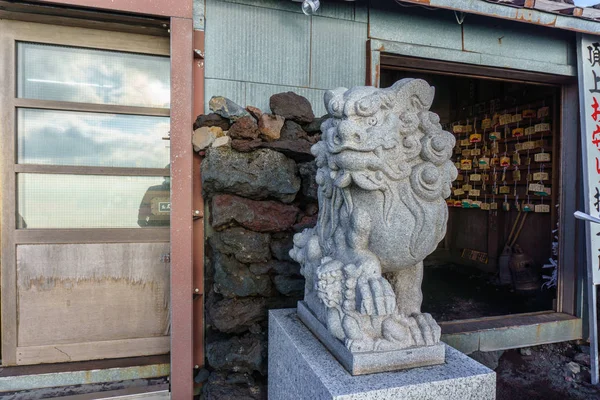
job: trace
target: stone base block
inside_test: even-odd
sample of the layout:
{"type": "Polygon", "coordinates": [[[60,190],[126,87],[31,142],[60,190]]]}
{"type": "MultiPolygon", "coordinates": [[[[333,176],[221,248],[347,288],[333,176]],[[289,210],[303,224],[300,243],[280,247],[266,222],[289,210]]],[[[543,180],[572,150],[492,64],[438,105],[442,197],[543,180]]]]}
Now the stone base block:
{"type": "Polygon", "coordinates": [[[358,375],[392,371],[411,368],[443,364],[445,360],[445,345],[441,343],[431,346],[414,347],[406,349],[382,352],[371,352],[353,353],[328,331],[325,327],[310,310],[304,301],[299,301],[297,312],[299,318],[352,375],[358,375]]]}
{"type": "Polygon", "coordinates": [[[494,372],[451,347],[445,346],[445,364],[399,371],[353,376],[346,370],[299,319],[295,309],[270,310],[269,319],[269,371],[268,384],[269,400],[383,400],[402,399],[435,400],[494,400],[496,391],[496,378],[494,372]]]}

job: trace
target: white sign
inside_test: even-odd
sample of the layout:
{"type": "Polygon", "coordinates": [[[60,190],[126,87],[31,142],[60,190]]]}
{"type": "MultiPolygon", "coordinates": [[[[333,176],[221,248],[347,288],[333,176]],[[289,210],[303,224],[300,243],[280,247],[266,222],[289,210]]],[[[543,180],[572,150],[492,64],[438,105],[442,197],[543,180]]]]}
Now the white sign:
{"type": "MultiPolygon", "coordinates": [[[[585,178],[586,208],[586,213],[593,216],[600,216],[600,37],[581,35],[579,65],[580,99],[580,106],[582,133],[583,158],[584,170],[588,173],[585,178]]],[[[593,223],[589,225],[589,241],[590,247],[588,252],[592,270],[594,284],[600,284],[600,224],[593,223]]]]}
{"type": "Polygon", "coordinates": [[[590,336],[591,382],[595,385],[599,383],[599,372],[596,285],[600,283],[600,224],[590,216],[597,217],[600,213],[600,36],[594,36],[578,34],[577,38],[578,68],[578,76],[580,103],[582,158],[584,177],[584,198],[585,210],[588,215],[586,227],[587,249],[587,272],[588,320],[590,336]]]}

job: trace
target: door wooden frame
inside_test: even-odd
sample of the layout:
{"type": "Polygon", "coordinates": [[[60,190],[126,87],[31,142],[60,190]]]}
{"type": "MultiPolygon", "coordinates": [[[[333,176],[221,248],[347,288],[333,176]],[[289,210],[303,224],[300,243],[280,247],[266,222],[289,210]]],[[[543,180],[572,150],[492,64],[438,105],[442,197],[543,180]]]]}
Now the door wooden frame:
{"type": "MultiPolygon", "coordinates": [[[[198,63],[198,73],[194,72],[194,103],[189,102],[188,90],[192,90],[191,52],[195,49],[204,50],[203,41],[193,48],[185,48],[189,43],[189,37],[196,34],[193,30],[193,0],[178,0],[155,2],[149,8],[147,0],[120,0],[109,2],[102,0],[33,0],[29,3],[15,3],[11,1],[0,0],[0,18],[98,29],[107,31],[141,33],[148,35],[170,37],[172,47],[177,43],[178,53],[171,56],[171,99],[180,101],[183,112],[171,115],[171,138],[184,138],[171,143],[171,158],[181,157],[181,168],[171,170],[171,181],[187,182],[183,187],[191,187],[194,180],[192,158],[186,138],[188,137],[193,115],[189,112],[195,106],[197,111],[203,108],[204,65],[198,63]]],[[[202,332],[202,320],[194,321],[186,318],[193,301],[193,293],[177,293],[188,288],[186,284],[181,289],[175,285],[171,279],[171,303],[173,320],[177,319],[177,327],[171,331],[171,392],[173,398],[191,398],[193,391],[193,377],[190,371],[195,365],[190,349],[195,347],[197,356],[202,356],[203,336],[193,334],[193,324],[202,332]]],[[[192,215],[189,209],[185,209],[193,195],[191,190],[171,199],[172,213],[180,213],[180,221],[171,224],[170,234],[171,242],[190,242],[193,234],[199,232],[196,241],[203,240],[202,221],[195,222],[194,232],[186,228],[192,226],[192,215]]],[[[193,249],[188,245],[171,249],[171,266],[172,276],[188,277],[193,268],[194,279],[201,282],[203,278],[203,261],[201,249],[193,249]],[[188,254],[194,252],[194,264],[190,262],[188,254]]],[[[203,302],[196,302],[196,315],[201,315],[203,302]]],[[[201,191],[194,201],[202,203],[201,191]]]]}
{"type": "MultiPolygon", "coordinates": [[[[2,236],[1,307],[2,365],[51,362],[57,351],[50,346],[36,346],[29,348],[19,348],[17,341],[17,327],[16,244],[67,243],[103,243],[126,242],[169,242],[170,228],[122,229],[16,229],[15,213],[16,207],[16,173],[21,172],[52,173],[73,173],[95,175],[134,175],[138,173],[148,176],[168,176],[168,169],[107,168],[103,167],[69,167],[42,165],[16,165],[16,111],[18,107],[53,108],[68,110],[143,115],[170,116],[170,111],[165,109],[32,100],[16,99],[16,42],[20,41],[166,56],[170,56],[169,38],[74,27],[51,25],[13,20],[0,20],[0,69],[4,71],[0,94],[0,121],[2,165],[2,236]]],[[[164,354],[170,350],[170,337],[163,337],[130,339],[112,342],[117,345],[112,351],[109,342],[69,344],[76,357],[68,361],[73,361],[94,358],[94,354],[102,354],[96,358],[109,358],[135,356],[140,349],[148,349],[148,354],[164,354]]]]}
{"type": "MultiPolygon", "coordinates": [[[[501,326],[504,333],[500,339],[496,339],[494,345],[487,344],[485,351],[508,348],[507,346],[518,347],[569,340],[579,339],[583,336],[581,320],[582,309],[578,287],[577,237],[581,238],[573,214],[577,208],[577,177],[578,165],[577,160],[579,136],[578,117],[578,88],[576,76],[558,75],[423,58],[401,54],[400,47],[391,42],[372,39],[367,41],[367,59],[366,84],[380,87],[381,69],[391,69],[443,75],[467,77],[552,86],[560,88],[560,130],[556,141],[560,143],[560,164],[557,169],[561,171],[558,184],[560,191],[558,198],[560,205],[559,265],[556,309],[548,312],[515,315],[521,326],[501,326]],[[552,334],[536,339],[541,324],[547,324],[552,334]],[[528,332],[524,336],[531,334],[520,346],[515,344],[515,333],[524,337],[523,329],[528,332]],[[544,314],[542,322],[539,314],[544,314]]],[[[451,321],[440,324],[446,337],[454,345],[469,353],[480,349],[480,333],[498,328],[498,317],[485,317],[472,320],[451,321]]]]}

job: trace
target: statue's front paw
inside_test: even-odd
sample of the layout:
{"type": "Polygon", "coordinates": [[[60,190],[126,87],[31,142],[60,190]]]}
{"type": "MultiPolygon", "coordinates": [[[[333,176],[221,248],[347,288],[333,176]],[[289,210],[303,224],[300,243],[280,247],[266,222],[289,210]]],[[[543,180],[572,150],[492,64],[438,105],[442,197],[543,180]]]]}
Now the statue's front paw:
{"type": "Polygon", "coordinates": [[[359,296],[360,312],[363,314],[376,316],[387,315],[394,313],[396,308],[396,296],[389,282],[384,277],[373,277],[371,278],[362,278],[358,280],[357,289],[357,295],[359,296]]]}
{"type": "Polygon", "coordinates": [[[393,344],[393,349],[400,349],[410,347],[415,345],[414,336],[414,332],[416,324],[410,319],[402,315],[399,314],[388,317],[382,324],[382,336],[389,342],[393,344]]]}
{"type": "Polygon", "coordinates": [[[439,342],[441,335],[441,329],[440,327],[430,314],[426,313],[420,314],[413,314],[412,317],[415,321],[419,331],[421,340],[417,340],[418,344],[433,345],[439,342]]]}

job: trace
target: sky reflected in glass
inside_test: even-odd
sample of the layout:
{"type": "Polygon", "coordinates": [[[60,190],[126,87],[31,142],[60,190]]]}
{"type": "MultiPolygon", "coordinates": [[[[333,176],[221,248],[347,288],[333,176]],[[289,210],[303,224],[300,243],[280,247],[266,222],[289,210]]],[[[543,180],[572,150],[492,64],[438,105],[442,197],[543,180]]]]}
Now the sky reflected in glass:
{"type": "Polygon", "coordinates": [[[170,130],[170,119],[166,117],[141,116],[47,110],[20,108],[17,117],[17,131],[18,141],[17,162],[24,164],[124,167],[141,168],[165,168],[169,163],[169,142],[162,139],[170,130]]]}
{"type": "Polygon", "coordinates": [[[18,43],[18,97],[21,98],[132,106],[163,108],[170,108],[170,65],[168,57],[154,56],[120,52],[31,43],[18,43]]]}
{"type": "Polygon", "coordinates": [[[17,222],[19,228],[127,228],[150,227],[160,225],[168,225],[170,212],[170,182],[168,177],[116,176],[85,175],[37,174],[22,173],[17,176],[18,197],[17,222]]]}

